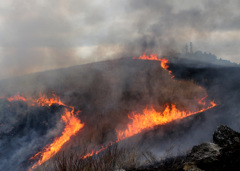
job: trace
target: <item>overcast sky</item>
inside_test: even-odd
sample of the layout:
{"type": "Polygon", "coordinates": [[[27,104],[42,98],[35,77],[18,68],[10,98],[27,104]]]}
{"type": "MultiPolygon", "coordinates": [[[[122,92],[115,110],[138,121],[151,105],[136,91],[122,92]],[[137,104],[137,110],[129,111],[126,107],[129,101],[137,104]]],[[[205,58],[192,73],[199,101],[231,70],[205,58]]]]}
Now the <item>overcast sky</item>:
{"type": "Polygon", "coordinates": [[[218,58],[227,59],[239,63],[240,59],[239,49],[240,43],[240,0],[210,0],[201,0],[197,1],[189,0],[95,0],[77,0],[0,0],[0,78],[4,78],[34,72],[97,61],[111,58],[124,57],[130,57],[140,54],[144,51],[149,52],[163,54],[170,52],[181,52],[186,43],[192,41],[194,50],[200,50],[216,54],[218,58]]]}

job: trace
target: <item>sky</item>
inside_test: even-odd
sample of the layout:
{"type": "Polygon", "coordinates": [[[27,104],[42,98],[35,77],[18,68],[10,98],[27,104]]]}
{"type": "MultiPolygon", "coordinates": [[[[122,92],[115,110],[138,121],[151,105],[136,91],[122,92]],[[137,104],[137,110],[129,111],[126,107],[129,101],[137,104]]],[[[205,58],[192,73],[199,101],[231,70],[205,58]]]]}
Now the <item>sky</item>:
{"type": "Polygon", "coordinates": [[[118,1],[114,0],[32,0],[0,0],[0,79],[16,76],[29,73],[65,67],[121,57],[131,57],[142,54],[143,51],[150,53],[157,53],[162,56],[173,52],[182,52],[186,43],[193,42],[193,51],[200,50],[215,54],[219,58],[226,59],[240,64],[239,44],[240,46],[240,0],[220,0],[216,1],[202,0],[197,1],[187,0],[122,0],[118,1]]]}

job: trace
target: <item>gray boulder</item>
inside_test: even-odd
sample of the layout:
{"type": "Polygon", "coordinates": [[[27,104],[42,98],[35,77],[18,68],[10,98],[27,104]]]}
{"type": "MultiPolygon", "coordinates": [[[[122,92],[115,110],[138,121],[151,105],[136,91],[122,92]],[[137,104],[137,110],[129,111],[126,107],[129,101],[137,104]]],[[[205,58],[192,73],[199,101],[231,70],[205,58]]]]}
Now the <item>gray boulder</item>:
{"type": "Polygon", "coordinates": [[[186,161],[191,163],[202,164],[207,164],[212,163],[216,161],[218,161],[218,159],[220,155],[220,150],[221,148],[217,145],[213,143],[203,143],[197,146],[194,146],[191,151],[187,156],[187,160],[186,161]]]}
{"type": "Polygon", "coordinates": [[[228,127],[229,126],[224,125],[220,125],[216,130],[213,135],[213,142],[217,144],[221,147],[239,146],[240,144],[240,133],[237,132],[228,127]]]}

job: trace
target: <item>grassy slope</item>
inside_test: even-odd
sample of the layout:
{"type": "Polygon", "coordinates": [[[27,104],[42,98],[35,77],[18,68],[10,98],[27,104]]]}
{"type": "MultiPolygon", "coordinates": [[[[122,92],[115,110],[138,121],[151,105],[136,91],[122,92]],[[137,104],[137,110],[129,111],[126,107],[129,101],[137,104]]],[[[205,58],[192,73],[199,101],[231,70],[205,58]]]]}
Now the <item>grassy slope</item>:
{"type": "Polygon", "coordinates": [[[161,68],[159,62],[126,59],[116,60],[90,64],[63,69],[27,75],[18,78],[0,81],[0,95],[13,95],[19,92],[27,96],[38,96],[39,92],[50,95],[53,91],[66,103],[74,106],[83,112],[79,115],[82,121],[86,123],[86,128],[76,136],[72,138],[71,143],[65,144],[65,149],[71,153],[68,149],[72,149],[79,154],[83,153],[83,146],[88,152],[93,147],[107,143],[115,138],[115,128],[124,129],[129,120],[127,116],[131,111],[137,111],[141,112],[147,105],[151,104],[155,105],[157,110],[163,110],[163,105],[167,103],[176,103],[178,108],[184,109],[189,108],[193,110],[198,108],[197,100],[205,96],[206,92],[200,87],[195,85],[192,80],[182,81],[175,81],[171,79],[167,72],[161,68]]]}

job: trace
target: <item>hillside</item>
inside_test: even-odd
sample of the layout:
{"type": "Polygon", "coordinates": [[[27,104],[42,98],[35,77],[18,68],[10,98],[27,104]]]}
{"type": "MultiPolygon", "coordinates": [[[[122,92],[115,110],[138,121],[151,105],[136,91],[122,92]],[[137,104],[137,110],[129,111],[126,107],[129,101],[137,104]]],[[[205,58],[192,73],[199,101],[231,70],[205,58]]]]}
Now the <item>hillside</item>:
{"type": "MultiPolygon", "coordinates": [[[[27,97],[38,97],[40,93],[51,96],[53,92],[66,104],[74,107],[82,112],[77,116],[85,125],[84,129],[76,134],[69,142],[64,145],[63,151],[73,151],[80,154],[91,151],[93,148],[110,143],[108,142],[116,140],[116,129],[124,130],[129,121],[128,115],[132,112],[141,112],[148,106],[152,104],[157,111],[162,111],[165,104],[176,104],[178,109],[194,111],[200,108],[198,100],[205,97],[208,93],[210,99],[214,99],[219,105],[215,108],[195,116],[171,123],[167,126],[160,126],[149,132],[144,132],[121,143],[118,145],[126,148],[133,146],[137,147],[141,151],[147,150],[159,157],[163,157],[165,151],[174,146],[171,153],[175,155],[179,149],[182,153],[191,147],[191,146],[207,140],[211,137],[211,133],[219,123],[230,124],[235,130],[237,127],[237,121],[235,125],[232,121],[238,119],[237,106],[238,98],[232,98],[234,94],[239,93],[237,86],[237,74],[240,68],[193,68],[186,66],[175,64],[170,65],[170,69],[176,77],[172,79],[168,72],[161,68],[159,61],[148,61],[128,59],[119,59],[117,60],[107,61],[78,66],[62,69],[27,75],[21,77],[10,79],[0,81],[0,96],[12,96],[19,93],[27,97]],[[223,101],[223,96],[229,99],[223,101]],[[227,102],[231,98],[233,103],[227,102]],[[232,75],[232,80],[228,75],[232,75]],[[230,94],[226,93],[231,90],[230,94]]],[[[6,152],[0,155],[0,159],[4,159],[0,166],[1,169],[15,170],[21,166],[23,169],[29,165],[28,159],[46,145],[50,143],[52,138],[60,135],[64,125],[59,125],[61,106],[53,106],[42,108],[34,107],[28,107],[26,103],[22,102],[17,102],[9,109],[7,106],[8,102],[1,98],[1,120],[2,122],[0,131],[1,150],[6,152]]]]}

